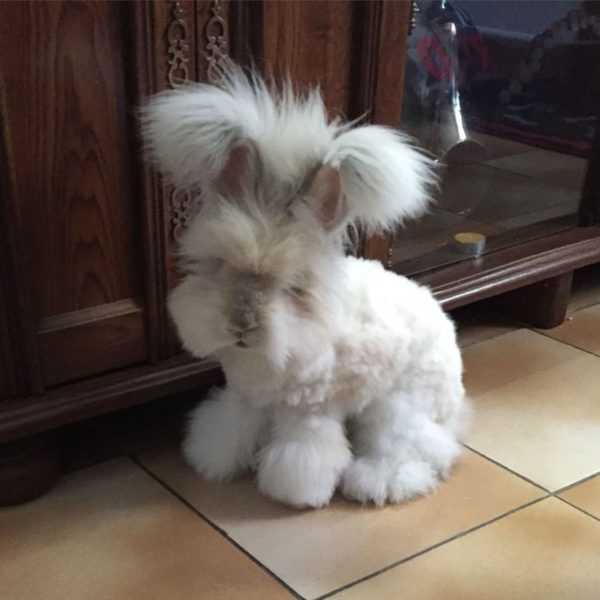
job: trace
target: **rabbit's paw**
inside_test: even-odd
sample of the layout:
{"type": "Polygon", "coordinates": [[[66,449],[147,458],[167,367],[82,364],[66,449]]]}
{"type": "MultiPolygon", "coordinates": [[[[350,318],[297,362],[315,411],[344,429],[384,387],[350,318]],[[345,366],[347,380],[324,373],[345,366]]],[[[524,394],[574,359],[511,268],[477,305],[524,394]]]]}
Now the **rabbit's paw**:
{"type": "Polygon", "coordinates": [[[346,442],[342,443],[324,439],[318,439],[293,440],[275,440],[261,452],[258,474],[259,489],[266,495],[276,500],[297,508],[313,507],[317,508],[328,504],[343,473],[351,459],[351,453],[346,442]]]}
{"type": "Polygon", "coordinates": [[[228,480],[240,472],[253,466],[255,452],[260,432],[265,422],[265,417],[262,411],[246,405],[237,398],[233,392],[226,390],[218,390],[214,397],[202,402],[191,415],[188,429],[183,442],[183,451],[186,461],[204,478],[210,480],[228,480]]]}
{"type": "Polygon", "coordinates": [[[342,491],[346,497],[365,503],[373,503],[381,507],[387,502],[396,503],[403,502],[430,492],[437,486],[441,478],[437,470],[433,468],[431,464],[423,460],[411,460],[403,462],[387,458],[357,458],[349,467],[344,475],[342,491]]]}

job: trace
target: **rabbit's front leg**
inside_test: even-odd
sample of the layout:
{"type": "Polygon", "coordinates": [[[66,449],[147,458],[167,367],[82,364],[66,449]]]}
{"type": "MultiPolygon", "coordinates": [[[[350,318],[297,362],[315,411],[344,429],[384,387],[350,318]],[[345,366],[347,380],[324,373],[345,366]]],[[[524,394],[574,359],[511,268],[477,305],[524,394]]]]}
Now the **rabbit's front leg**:
{"type": "Polygon", "coordinates": [[[226,480],[243,471],[254,466],[254,460],[261,432],[267,421],[265,410],[251,405],[242,398],[233,389],[232,388],[217,389],[192,412],[183,444],[183,452],[187,462],[203,477],[210,480],[226,480]]]}
{"type": "Polygon", "coordinates": [[[275,409],[273,416],[271,442],[259,453],[258,484],[261,491],[266,495],[274,499],[297,508],[324,506],[329,502],[340,480],[345,469],[351,460],[351,454],[341,421],[331,416],[292,407],[275,409]]]}

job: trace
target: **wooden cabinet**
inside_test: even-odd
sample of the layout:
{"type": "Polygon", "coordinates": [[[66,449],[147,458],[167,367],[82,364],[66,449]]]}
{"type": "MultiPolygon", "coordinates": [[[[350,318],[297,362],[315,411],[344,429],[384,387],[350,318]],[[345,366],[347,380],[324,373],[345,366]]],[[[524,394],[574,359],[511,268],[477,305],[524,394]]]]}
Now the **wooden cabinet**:
{"type": "MultiPolygon", "coordinates": [[[[400,122],[407,37],[412,7],[411,2],[341,1],[336,2],[219,0],[135,2],[64,1],[0,1],[0,490],[5,472],[2,456],[15,457],[13,441],[91,416],[218,381],[221,374],[212,362],[194,360],[181,353],[166,311],[166,297],[177,278],[173,255],[178,236],[195,211],[195,200],[186,193],[169,187],[144,163],[134,111],[146,95],[193,80],[217,82],[221,61],[228,56],[279,76],[289,74],[299,85],[320,84],[330,113],[395,126],[400,122]]],[[[590,192],[585,204],[589,227],[572,231],[560,240],[545,239],[442,269],[420,272],[416,277],[429,284],[448,307],[563,275],[600,257],[597,196],[590,192]]],[[[362,240],[362,253],[388,263],[392,241],[389,235],[362,240]]],[[[587,177],[598,187],[598,169],[587,177]]]]}
{"type": "MultiPolygon", "coordinates": [[[[397,83],[386,103],[394,108],[385,113],[378,65],[383,51],[401,52],[407,29],[407,3],[333,2],[228,2],[223,0],[135,2],[65,1],[17,1],[0,3],[0,456],[0,482],[16,487],[5,478],[14,473],[15,441],[97,414],[218,381],[221,374],[212,362],[193,360],[181,353],[166,311],[166,297],[177,278],[174,255],[177,238],[195,211],[195,200],[184,191],[170,188],[144,163],[135,117],[136,107],[149,94],[190,81],[216,81],[226,55],[279,76],[288,74],[301,85],[320,84],[331,113],[353,118],[371,109],[370,118],[398,125],[401,97],[397,83]]],[[[400,82],[401,70],[387,83],[400,82]]]]}

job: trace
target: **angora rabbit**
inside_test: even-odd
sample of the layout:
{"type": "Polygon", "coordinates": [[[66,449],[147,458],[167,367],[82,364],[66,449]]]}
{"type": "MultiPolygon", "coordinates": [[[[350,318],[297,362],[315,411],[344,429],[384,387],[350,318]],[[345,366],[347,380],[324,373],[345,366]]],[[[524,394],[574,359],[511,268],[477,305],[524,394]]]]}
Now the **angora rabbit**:
{"type": "Polygon", "coordinates": [[[185,348],[196,357],[216,356],[226,373],[227,387],[215,391],[193,412],[183,447],[186,459],[205,479],[226,480],[245,470],[256,469],[259,489],[272,498],[295,507],[326,506],[338,485],[346,497],[372,503],[401,502],[431,491],[448,475],[457,456],[464,403],[461,360],[453,325],[427,289],[385,270],[378,262],[345,256],[344,248],[350,224],[367,233],[389,229],[426,209],[432,174],[430,162],[394,131],[377,125],[355,127],[329,120],[318,90],[301,97],[288,85],[273,93],[259,77],[232,66],[221,88],[200,84],[155,95],[142,110],[142,129],[147,148],[160,169],[174,184],[202,194],[202,209],[182,237],[180,251],[186,275],[170,297],[169,308],[185,348]]]}

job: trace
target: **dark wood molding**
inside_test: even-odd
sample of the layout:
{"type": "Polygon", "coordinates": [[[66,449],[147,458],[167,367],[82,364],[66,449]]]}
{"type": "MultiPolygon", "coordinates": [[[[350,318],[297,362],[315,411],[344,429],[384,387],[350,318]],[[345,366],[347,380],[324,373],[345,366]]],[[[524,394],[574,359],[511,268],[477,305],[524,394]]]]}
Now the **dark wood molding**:
{"type": "Polygon", "coordinates": [[[5,383],[5,393],[11,395],[38,394],[43,392],[39,350],[36,338],[31,300],[31,291],[23,278],[17,277],[17,273],[28,273],[25,251],[22,242],[24,238],[21,218],[16,206],[15,177],[5,91],[5,82],[0,67],[0,260],[0,310],[0,337],[1,351],[0,358],[3,362],[3,370],[10,374],[5,383]]]}
{"type": "Polygon", "coordinates": [[[130,299],[112,303],[47,318],[41,321],[38,335],[42,359],[42,369],[45,385],[50,386],[148,361],[148,354],[144,331],[144,311],[138,303],[130,299]]]}
{"type": "MultiPolygon", "coordinates": [[[[349,117],[354,118],[364,117],[367,122],[387,125],[393,127],[399,127],[400,123],[404,78],[404,59],[397,60],[404,55],[410,18],[411,6],[409,2],[361,1],[353,2],[352,60],[350,84],[353,91],[352,100],[349,106],[349,117]]],[[[381,261],[387,268],[391,266],[391,253],[392,236],[388,233],[363,238],[360,251],[363,256],[381,261]]]]}
{"type": "MultiPolygon", "coordinates": [[[[137,134],[132,138],[138,142],[132,152],[138,159],[135,170],[141,199],[141,222],[143,253],[144,299],[149,361],[154,364],[166,356],[167,340],[167,319],[165,300],[167,294],[165,220],[164,208],[166,199],[161,179],[141,153],[142,143],[138,133],[138,126],[133,109],[130,126],[137,134]]],[[[150,2],[133,2],[126,5],[131,15],[126,21],[130,26],[129,37],[131,41],[133,60],[129,71],[130,79],[133,83],[130,90],[132,109],[140,105],[143,99],[159,90],[155,51],[157,36],[155,18],[156,7],[150,2]]]]}
{"type": "Polygon", "coordinates": [[[158,365],[147,365],[126,369],[110,374],[49,390],[42,396],[0,401],[0,443],[52,429],[69,423],[167,396],[181,393],[197,387],[202,388],[222,382],[222,375],[216,363],[208,361],[196,361],[183,354],[166,360],[158,365]]]}
{"type": "Polygon", "coordinates": [[[585,228],[578,228],[517,245],[513,247],[491,253],[478,258],[465,261],[419,275],[413,278],[418,282],[431,288],[435,296],[447,310],[455,308],[538,282],[600,261],[600,226],[585,228]]]}

